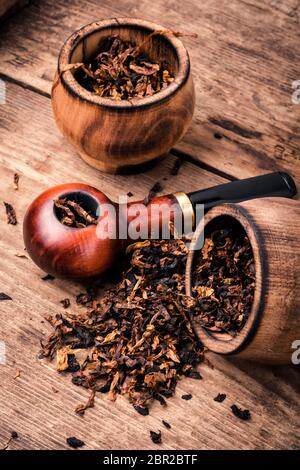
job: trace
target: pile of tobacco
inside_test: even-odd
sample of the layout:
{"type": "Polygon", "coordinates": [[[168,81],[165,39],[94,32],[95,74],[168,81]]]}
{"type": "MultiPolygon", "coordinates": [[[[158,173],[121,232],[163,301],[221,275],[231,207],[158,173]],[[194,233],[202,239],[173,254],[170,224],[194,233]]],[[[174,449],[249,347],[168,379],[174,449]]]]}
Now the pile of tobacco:
{"type": "Polygon", "coordinates": [[[118,100],[126,100],[134,98],[141,98],[152,95],[167,87],[174,79],[168,69],[168,65],[164,63],[153,63],[147,55],[141,50],[143,45],[137,46],[130,42],[123,41],[120,37],[116,36],[105,38],[100,47],[100,53],[89,63],[82,64],[76,72],[75,77],[80,84],[89,91],[93,92],[102,97],[106,97],[118,100]]]}
{"type": "Polygon", "coordinates": [[[242,227],[236,227],[213,231],[212,235],[206,238],[203,248],[197,255],[194,265],[192,281],[193,285],[193,295],[197,303],[193,311],[194,319],[207,329],[219,332],[227,332],[233,335],[243,327],[250,313],[254,297],[255,283],[255,266],[252,248],[247,236],[242,227]]]}
{"type": "Polygon", "coordinates": [[[97,219],[94,217],[79,204],[75,201],[64,198],[62,199],[55,199],[54,204],[58,218],[62,224],[72,227],[80,228],[84,228],[89,225],[97,223],[97,219]]]}
{"type": "Polygon", "coordinates": [[[47,342],[42,345],[42,355],[53,359],[56,355],[57,371],[72,372],[72,383],[91,389],[93,393],[87,405],[77,408],[77,412],[82,413],[87,406],[92,406],[94,392],[108,392],[110,399],[115,401],[117,394],[127,394],[131,403],[138,412],[144,415],[148,414],[148,406],[154,398],[165,405],[165,399],[173,395],[179,375],[200,379],[200,375],[195,369],[203,356],[203,346],[196,337],[188,317],[188,309],[184,304],[184,274],[187,249],[183,242],[179,240],[169,241],[143,241],[130,247],[130,266],[120,283],[114,287],[105,291],[98,299],[90,292],[77,296],[77,302],[86,306],[86,311],[76,316],[66,313],[49,319],[54,329],[47,342]]]}
{"type": "Polygon", "coordinates": [[[200,375],[196,368],[203,358],[204,348],[196,336],[189,318],[190,313],[206,327],[223,331],[238,331],[245,322],[251,307],[255,282],[253,257],[249,242],[245,234],[227,229],[212,233],[197,256],[193,277],[195,299],[185,296],[185,266],[188,249],[182,240],[158,241],[154,240],[139,242],[128,247],[128,270],[123,273],[122,280],[112,288],[106,288],[98,295],[94,288],[77,296],[77,303],[84,306],[83,312],[76,315],[67,312],[48,319],[54,330],[46,343],[42,343],[42,357],[56,358],[57,370],[71,373],[73,384],[91,389],[91,395],[87,403],[76,408],[77,413],[83,414],[86,408],[93,406],[95,392],[108,393],[110,399],[115,401],[117,394],[126,394],[134,407],[140,414],[147,415],[151,401],[158,400],[162,405],[166,403],[165,398],[173,396],[180,375],[200,380],[200,375]]]}

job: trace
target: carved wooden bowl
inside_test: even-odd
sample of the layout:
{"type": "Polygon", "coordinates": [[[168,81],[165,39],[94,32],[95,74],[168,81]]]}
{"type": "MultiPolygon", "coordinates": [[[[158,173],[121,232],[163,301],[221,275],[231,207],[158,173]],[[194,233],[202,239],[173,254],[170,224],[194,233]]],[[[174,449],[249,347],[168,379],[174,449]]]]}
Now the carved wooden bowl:
{"type": "MultiPolygon", "coordinates": [[[[299,348],[300,332],[300,251],[300,201],[281,198],[261,198],[237,204],[226,204],[216,207],[209,211],[205,218],[205,234],[215,228],[220,228],[232,223],[241,224],[248,236],[254,253],[256,276],[256,284],[254,300],[249,318],[240,332],[234,337],[224,333],[217,333],[206,330],[198,324],[195,317],[193,323],[197,333],[204,345],[213,352],[225,355],[237,354],[241,357],[267,363],[291,363],[293,349],[297,343],[299,348]]],[[[192,274],[192,268],[196,251],[192,250],[197,240],[195,240],[188,255],[186,274],[186,294],[191,296],[193,283],[192,274]]],[[[200,226],[195,235],[196,239],[200,237],[202,231],[200,226]]]]}
{"type": "Polygon", "coordinates": [[[115,18],[95,22],[85,26],[71,35],[62,48],[59,56],[57,73],[52,90],[52,105],[57,124],[61,131],[76,148],[81,157],[90,165],[103,171],[112,173],[125,172],[136,166],[153,160],[166,153],[184,134],[191,120],[194,109],[194,88],[190,68],[189,56],[181,41],[171,33],[152,36],[143,49],[154,62],[166,61],[175,79],[163,90],[151,96],[132,100],[117,100],[98,96],[82,87],[75,78],[76,72],[74,68],[70,70],[70,64],[88,61],[99,53],[99,43],[105,38],[112,35],[118,35],[123,39],[140,45],[151,32],[165,30],[161,26],[147,21],[130,18],[115,18]]]}

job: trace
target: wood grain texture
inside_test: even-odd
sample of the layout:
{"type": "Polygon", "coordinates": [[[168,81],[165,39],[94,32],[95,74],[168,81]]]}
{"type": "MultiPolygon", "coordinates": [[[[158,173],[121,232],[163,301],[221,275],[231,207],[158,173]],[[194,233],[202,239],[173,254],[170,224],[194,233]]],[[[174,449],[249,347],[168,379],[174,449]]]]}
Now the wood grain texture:
{"type": "Polygon", "coordinates": [[[226,0],[214,0],[206,1],[186,0],[183,9],[181,3],[173,0],[151,2],[143,0],[137,3],[130,0],[122,0],[118,2],[90,0],[75,2],[60,0],[56,2],[34,0],[32,6],[22,13],[22,21],[16,16],[4,27],[1,36],[2,73],[43,93],[49,94],[56,66],[58,52],[63,42],[73,31],[97,18],[105,18],[117,16],[133,16],[155,21],[162,18],[164,26],[178,30],[198,33],[198,39],[186,37],[184,42],[191,56],[196,92],[196,113],[190,129],[178,147],[199,161],[238,178],[251,176],[273,170],[282,169],[289,171],[300,181],[300,142],[299,119],[300,104],[293,104],[291,98],[293,91],[292,82],[300,79],[299,23],[300,13],[299,2],[295,0],[281,1],[267,0],[260,2],[253,0],[232,1],[226,0]],[[47,15],[47,26],[44,20],[47,15]]]}
{"type": "Polygon", "coordinates": [[[28,3],[28,0],[0,0],[0,21],[1,21],[6,18],[13,13],[28,3]]]}
{"type": "MultiPolygon", "coordinates": [[[[88,410],[84,419],[74,413],[75,406],[87,399],[87,392],[71,385],[69,377],[55,373],[54,366],[38,359],[39,341],[50,330],[43,317],[61,311],[60,299],[71,297],[73,312],[78,309],[73,300],[75,295],[83,289],[81,285],[65,281],[41,281],[42,272],[28,259],[15,256],[23,251],[21,224],[26,208],[35,196],[50,186],[76,180],[98,187],[112,199],[131,190],[137,199],[144,197],[155,181],[161,181],[166,193],[176,190],[190,191],[224,182],[222,178],[185,161],[177,177],[169,175],[175,159],[171,155],[141,175],[113,176],[99,173],[86,165],[65,141],[55,126],[50,107],[50,90],[56,66],[58,52],[64,39],[76,29],[96,18],[120,15],[141,17],[156,21],[161,18],[164,25],[179,30],[196,30],[200,35],[200,42],[188,37],[184,41],[192,56],[193,66],[200,56],[197,83],[197,114],[189,135],[201,136],[200,130],[206,129],[199,142],[186,138],[180,148],[189,151],[203,162],[236,176],[251,176],[273,167],[292,168],[294,175],[299,175],[297,159],[290,157],[290,149],[298,148],[294,140],[295,119],[290,116],[275,116],[275,105],[266,108],[268,100],[260,90],[278,90],[276,101],[287,100],[288,90],[277,87],[277,82],[282,83],[282,71],[287,70],[287,76],[294,77],[298,65],[290,56],[288,44],[295,42],[299,9],[294,1],[283,2],[247,0],[240,9],[235,1],[186,2],[184,7],[173,0],[151,2],[143,0],[137,4],[131,0],[116,2],[91,0],[54,2],[34,0],[31,6],[11,19],[0,31],[1,75],[16,84],[7,83],[7,105],[0,105],[0,200],[13,203],[20,223],[16,226],[7,225],[4,208],[0,214],[0,276],[1,290],[12,296],[14,301],[0,303],[0,341],[5,341],[7,362],[1,365],[0,410],[0,444],[5,444],[13,429],[21,436],[10,444],[11,449],[67,449],[65,438],[74,434],[85,441],[88,449],[158,448],[149,440],[149,430],[163,430],[163,449],[233,449],[300,449],[299,392],[299,366],[288,366],[274,368],[209,354],[210,364],[201,365],[202,381],[181,380],[175,398],[168,401],[167,409],[155,404],[150,416],[145,418],[137,414],[122,396],[113,404],[102,395],[96,397],[95,409],[88,410]],[[244,38],[256,47],[265,37],[277,39],[276,48],[267,64],[271,67],[272,83],[267,85],[251,78],[246,88],[237,88],[231,74],[224,76],[222,58],[229,49],[224,37],[244,38]],[[225,130],[221,132],[251,146],[250,151],[243,151],[238,144],[227,139],[214,139],[213,134],[219,127],[207,120],[214,109],[224,119],[228,117],[247,130],[248,118],[239,119],[239,105],[244,112],[249,103],[249,124],[252,131],[265,131],[263,139],[242,137],[225,130]],[[269,160],[252,155],[254,150],[272,146],[273,128],[278,132],[284,149],[277,164],[271,152],[269,160]],[[232,403],[251,410],[252,418],[247,424],[234,417],[229,408],[232,403]],[[19,192],[13,189],[13,176],[16,171],[21,175],[19,192]],[[253,90],[263,102],[264,111],[252,103],[253,90]],[[228,394],[223,405],[212,400],[219,392],[228,394]],[[161,419],[167,419],[172,425],[170,432],[163,428],[161,419]],[[181,395],[191,392],[194,398],[188,402],[180,399],[181,395]],[[257,20],[264,14],[269,15],[269,20],[262,18],[261,31],[257,20]],[[245,26],[247,12],[251,12],[251,23],[245,26]],[[292,5],[292,13],[286,11],[286,4],[292,5]],[[13,379],[20,370],[20,378],[13,379]],[[251,26],[256,33],[251,36],[251,26]]],[[[232,52],[228,59],[235,72],[247,77],[247,71],[241,67],[243,55],[240,51],[232,52]]],[[[265,81],[264,61],[257,60],[251,68],[258,67],[265,81]]],[[[300,51],[293,49],[294,59],[300,51]]]]}
{"type": "MultiPolygon", "coordinates": [[[[224,204],[209,211],[205,218],[206,230],[213,230],[228,226],[234,222],[241,224],[247,235],[252,247],[255,263],[256,278],[255,293],[252,307],[248,320],[240,332],[234,338],[223,334],[211,333],[202,328],[195,317],[194,324],[197,332],[203,343],[209,350],[223,354],[236,354],[240,357],[264,363],[283,364],[290,364],[293,350],[292,344],[300,338],[300,299],[299,295],[300,285],[300,251],[299,246],[300,206],[299,202],[291,199],[268,197],[244,202],[239,204],[224,204]]],[[[188,256],[186,283],[186,292],[191,296],[193,283],[192,272],[194,259],[196,252],[192,248],[188,256]]],[[[196,236],[202,236],[202,230],[198,230],[196,236]]]]}
{"type": "Polygon", "coordinates": [[[71,297],[73,312],[80,308],[74,304],[74,296],[84,288],[78,284],[61,280],[41,281],[42,273],[29,259],[16,257],[16,252],[23,253],[21,222],[27,206],[36,195],[49,186],[73,180],[87,182],[102,189],[113,199],[119,193],[134,192],[135,198],[142,198],[157,179],[162,180],[166,193],[180,188],[187,191],[220,183],[224,180],[185,162],[177,176],[169,177],[174,160],[171,156],[142,175],[114,176],[97,173],[80,159],[59,133],[52,118],[49,99],[8,83],[7,104],[0,107],[0,131],[1,199],[14,204],[20,224],[14,227],[6,224],[4,209],[1,214],[0,261],[0,276],[1,290],[12,296],[13,301],[1,303],[0,340],[6,342],[6,365],[1,364],[0,413],[0,442],[4,444],[12,430],[16,430],[21,438],[12,442],[11,449],[67,449],[65,439],[74,434],[85,441],[88,449],[156,448],[149,438],[149,430],[163,430],[163,449],[204,449],[215,448],[266,449],[299,448],[299,367],[273,368],[224,359],[212,354],[207,355],[212,363],[200,366],[203,381],[183,380],[179,383],[176,397],[168,401],[167,409],[155,404],[149,417],[145,418],[137,414],[122,396],[113,404],[103,395],[97,396],[94,409],[88,410],[83,419],[74,413],[75,405],[86,401],[88,392],[70,384],[70,378],[56,372],[53,364],[38,360],[39,340],[50,331],[44,317],[61,311],[60,299],[71,297]],[[233,403],[251,410],[253,419],[246,423],[234,417],[229,408],[233,403]],[[13,189],[13,172],[21,174],[19,191],[13,189]],[[221,391],[229,396],[222,405],[212,400],[221,391]],[[170,432],[163,429],[161,419],[168,420],[172,425],[170,432]],[[192,401],[186,402],[180,398],[183,393],[193,393],[192,401]],[[13,379],[19,370],[20,377],[13,379]]]}
{"type": "Polygon", "coordinates": [[[162,181],[167,193],[179,188],[185,191],[220,183],[224,180],[185,162],[178,176],[169,176],[174,158],[169,156],[159,165],[147,171],[143,176],[114,176],[97,173],[86,165],[66,143],[58,131],[51,115],[50,99],[8,83],[7,104],[0,107],[1,167],[1,199],[14,204],[20,224],[14,227],[6,224],[4,210],[1,216],[0,258],[1,262],[0,277],[1,289],[14,298],[12,302],[1,302],[0,340],[5,342],[7,362],[0,365],[2,384],[0,391],[0,442],[4,444],[11,430],[16,430],[21,437],[11,444],[11,448],[48,449],[66,449],[66,437],[74,434],[86,442],[86,448],[156,448],[149,438],[149,430],[163,429],[163,449],[253,448],[263,449],[276,448],[300,448],[298,406],[299,369],[294,366],[276,369],[226,360],[211,354],[210,359],[215,368],[206,364],[200,367],[203,381],[182,380],[179,384],[176,397],[168,402],[167,409],[155,404],[150,416],[145,418],[137,414],[122,396],[113,404],[102,395],[97,396],[95,408],[88,411],[83,419],[74,413],[75,406],[87,399],[87,392],[71,385],[70,378],[56,372],[53,364],[38,360],[39,340],[50,330],[43,317],[61,311],[60,299],[71,297],[73,311],[78,311],[73,298],[83,288],[79,284],[63,281],[41,281],[42,272],[28,259],[15,257],[16,252],[23,252],[21,224],[26,207],[36,195],[51,185],[73,180],[84,181],[100,188],[113,198],[118,193],[134,192],[136,198],[142,198],[156,180],[162,181]],[[245,423],[234,417],[228,407],[233,403],[251,409],[253,418],[251,422],[245,423]],[[212,400],[220,392],[228,393],[228,397],[222,405],[212,400]],[[21,174],[19,191],[13,189],[13,172],[21,174]],[[161,418],[170,421],[173,428],[169,431],[162,428],[161,418]],[[181,395],[189,392],[194,395],[190,403],[180,399],[181,395]],[[13,379],[20,369],[20,378],[13,379]]]}

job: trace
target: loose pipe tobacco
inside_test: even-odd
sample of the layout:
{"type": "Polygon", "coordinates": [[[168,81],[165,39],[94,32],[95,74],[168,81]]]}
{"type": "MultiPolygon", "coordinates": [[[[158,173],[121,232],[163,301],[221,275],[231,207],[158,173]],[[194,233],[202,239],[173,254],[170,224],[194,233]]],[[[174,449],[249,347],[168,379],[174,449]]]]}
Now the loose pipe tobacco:
{"type": "Polygon", "coordinates": [[[179,216],[184,220],[193,220],[197,206],[203,204],[204,212],[217,205],[228,202],[237,202],[266,196],[293,197],[297,191],[292,177],[286,173],[278,172],[228,183],[186,194],[182,192],[152,198],[146,205],[143,201],[119,205],[113,202],[102,192],[88,185],[77,183],[64,184],[50,188],[35,199],[29,207],[24,218],[23,231],[25,246],[31,258],[42,269],[53,276],[81,279],[92,277],[104,272],[120,259],[121,252],[129,245],[137,239],[125,231],[131,225],[135,225],[140,235],[139,239],[150,237],[153,227],[159,227],[159,237],[163,237],[164,229],[179,216]],[[75,211],[82,220],[74,226],[71,213],[68,213],[68,209],[75,211]]]}

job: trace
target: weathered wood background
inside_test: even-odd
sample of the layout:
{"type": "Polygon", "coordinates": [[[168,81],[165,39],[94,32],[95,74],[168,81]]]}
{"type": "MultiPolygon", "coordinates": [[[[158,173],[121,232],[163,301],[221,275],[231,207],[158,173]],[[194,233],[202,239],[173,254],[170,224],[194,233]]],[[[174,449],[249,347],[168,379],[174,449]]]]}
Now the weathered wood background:
{"type": "Polygon", "coordinates": [[[300,0],[215,0],[159,1],[59,0],[55,2],[33,0],[28,6],[0,26],[0,77],[6,88],[6,103],[0,105],[0,200],[14,204],[19,222],[17,226],[7,225],[3,206],[0,212],[0,291],[9,294],[14,300],[0,302],[0,347],[6,349],[6,362],[0,365],[0,447],[5,444],[12,430],[17,431],[20,437],[9,445],[14,449],[67,449],[66,437],[74,435],[84,440],[88,449],[158,448],[149,440],[149,430],[163,430],[163,449],[270,449],[300,449],[299,418],[299,366],[269,367],[207,354],[210,363],[200,366],[203,381],[183,379],[178,386],[176,398],[169,400],[166,409],[155,403],[149,417],[139,416],[122,396],[112,404],[104,395],[97,396],[94,409],[88,410],[83,418],[74,413],[75,406],[86,400],[87,392],[70,384],[70,378],[56,373],[53,364],[38,360],[39,340],[50,331],[43,317],[61,311],[60,300],[82,291],[82,286],[64,281],[41,281],[42,274],[29,259],[15,256],[23,252],[22,221],[27,206],[35,196],[51,185],[75,180],[92,184],[105,192],[112,198],[132,190],[136,198],[143,197],[157,179],[162,183],[165,192],[203,188],[231,179],[251,176],[279,169],[288,170],[300,184],[300,105],[292,102],[293,82],[300,79],[300,0]],[[141,175],[121,176],[105,175],[87,166],[64,140],[55,125],[51,111],[50,90],[59,50],[66,37],[81,26],[96,19],[115,16],[132,16],[160,22],[167,27],[184,32],[197,32],[198,38],[185,37],[184,41],[190,52],[197,95],[196,113],[189,132],[161,163],[141,175]],[[252,420],[244,423],[233,416],[229,407],[234,403],[251,411],[252,420]],[[177,154],[185,160],[177,176],[171,176],[170,171],[177,154]],[[222,405],[212,400],[220,392],[228,394],[222,405]],[[13,189],[13,174],[20,173],[19,191],[13,189]],[[182,393],[193,393],[193,399],[188,402],[181,400],[182,393]],[[163,429],[162,418],[172,423],[172,430],[163,429]]]}
{"type": "Polygon", "coordinates": [[[17,11],[18,8],[22,8],[29,0],[0,0],[0,21],[4,20],[6,18],[10,15],[17,11]]]}

